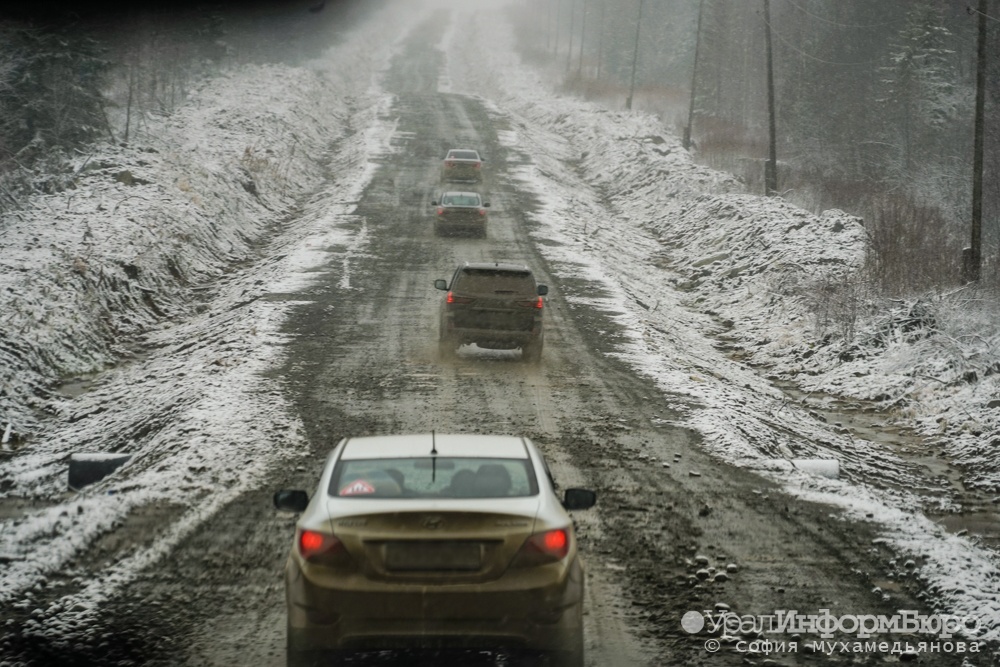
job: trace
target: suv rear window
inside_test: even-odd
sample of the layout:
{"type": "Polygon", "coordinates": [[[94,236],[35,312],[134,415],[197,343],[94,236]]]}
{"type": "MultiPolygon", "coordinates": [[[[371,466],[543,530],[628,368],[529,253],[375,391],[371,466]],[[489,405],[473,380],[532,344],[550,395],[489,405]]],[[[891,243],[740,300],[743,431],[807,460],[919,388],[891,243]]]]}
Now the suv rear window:
{"type": "Polygon", "coordinates": [[[533,276],[529,273],[489,269],[466,269],[462,270],[451,289],[460,289],[464,291],[484,293],[496,293],[501,292],[527,294],[535,294],[536,286],[533,276]]]}

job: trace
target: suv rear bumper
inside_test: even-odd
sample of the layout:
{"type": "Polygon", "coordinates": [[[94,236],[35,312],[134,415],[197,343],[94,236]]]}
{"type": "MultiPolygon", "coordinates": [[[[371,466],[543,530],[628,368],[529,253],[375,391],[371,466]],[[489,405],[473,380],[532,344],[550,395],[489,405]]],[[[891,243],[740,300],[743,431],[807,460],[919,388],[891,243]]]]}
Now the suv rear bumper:
{"type": "Polygon", "coordinates": [[[513,349],[533,342],[541,336],[541,327],[537,326],[530,330],[511,330],[511,331],[491,329],[456,328],[449,322],[442,332],[442,336],[457,345],[474,343],[486,349],[513,349]]]}

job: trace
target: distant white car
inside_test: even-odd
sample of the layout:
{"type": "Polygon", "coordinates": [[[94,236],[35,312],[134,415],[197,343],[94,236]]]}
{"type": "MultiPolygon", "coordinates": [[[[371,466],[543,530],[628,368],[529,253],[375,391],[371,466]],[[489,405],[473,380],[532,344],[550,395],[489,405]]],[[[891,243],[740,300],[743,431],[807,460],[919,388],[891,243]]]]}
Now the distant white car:
{"type": "Polygon", "coordinates": [[[560,500],[542,455],[527,438],[511,436],[417,434],[342,439],[330,455],[311,501],[305,491],[278,491],[273,500],[279,510],[302,512],[285,570],[289,665],[318,664],[329,650],[416,647],[518,648],[545,651],[560,667],[582,667],[584,576],[569,511],[593,507],[597,496],[586,489],[568,489],[560,500]]]}
{"type": "Polygon", "coordinates": [[[458,181],[467,181],[480,183],[483,181],[482,168],[483,159],[476,149],[450,149],[444,159],[441,170],[441,182],[458,181]]]}
{"type": "Polygon", "coordinates": [[[481,237],[486,237],[487,233],[488,214],[489,202],[484,201],[480,194],[475,192],[449,191],[442,193],[439,199],[432,200],[432,204],[436,207],[435,212],[434,229],[436,235],[446,235],[457,231],[464,232],[472,232],[481,237]]]}

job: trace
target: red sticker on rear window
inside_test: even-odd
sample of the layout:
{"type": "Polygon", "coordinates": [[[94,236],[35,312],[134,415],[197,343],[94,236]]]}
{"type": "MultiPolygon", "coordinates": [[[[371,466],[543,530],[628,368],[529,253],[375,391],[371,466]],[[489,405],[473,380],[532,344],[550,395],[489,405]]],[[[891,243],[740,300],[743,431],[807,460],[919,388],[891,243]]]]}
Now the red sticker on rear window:
{"type": "Polygon", "coordinates": [[[356,480],[341,489],[339,493],[340,496],[346,496],[370,494],[375,493],[375,488],[365,480],[356,480]]]}

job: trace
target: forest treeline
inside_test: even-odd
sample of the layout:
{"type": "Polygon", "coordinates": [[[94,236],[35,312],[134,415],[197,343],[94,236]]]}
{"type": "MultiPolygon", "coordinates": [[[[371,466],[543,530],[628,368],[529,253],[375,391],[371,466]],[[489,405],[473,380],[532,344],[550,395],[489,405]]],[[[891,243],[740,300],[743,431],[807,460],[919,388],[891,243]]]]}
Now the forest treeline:
{"type": "MultiPolygon", "coordinates": [[[[770,21],[765,23],[762,0],[543,0],[514,3],[519,35],[528,56],[565,70],[566,87],[619,106],[634,92],[635,108],[657,113],[680,135],[689,130],[696,160],[740,176],[751,192],[762,192],[768,139],[765,27],[772,35],[779,194],[809,209],[841,208],[864,218],[870,236],[869,276],[890,294],[961,284],[961,258],[970,236],[978,1],[970,0],[768,0],[770,21]]],[[[0,212],[18,207],[29,194],[70,187],[74,177],[67,158],[94,140],[130,143],[151,114],[170,114],[202,76],[241,62],[296,61],[315,53],[376,2],[369,0],[248,0],[243,2],[135,3],[133,10],[83,12],[86,3],[23,5],[18,13],[0,13],[0,212]]],[[[1000,126],[1000,0],[989,0],[987,15],[986,140],[983,201],[982,282],[1000,288],[1000,126]]]]}
{"type": "Polygon", "coordinates": [[[95,140],[124,144],[133,141],[150,115],[171,113],[187,96],[199,79],[233,65],[251,62],[297,62],[316,54],[372,4],[358,0],[301,0],[228,2],[166,2],[136,3],[131,10],[116,2],[112,8],[83,0],[75,3],[44,2],[0,9],[0,213],[18,208],[31,194],[72,188],[74,173],[70,157],[86,152],[86,146],[95,140]]]}
{"type": "MultiPolygon", "coordinates": [[[[765,28],[771,28],[779,195],[810,209],[840,208],[863,217],[869,232],[869,275],[888,293],[912,292],[961,284],[962,249],[969,245],[973,174],[974,105],[976,88],[978,1],[970,0],[768,0],[770,21],[765,23],[764,0],[543,0],[520,7],[518,32],[526,55],[564,69],[566,88],[622,107],[633,89],[636,107],[657,113],[681,136],[688,127],[698,161],[740,176],[751,192],[764,192],[764,163],[769,151],[765,28]]],[[[986,118],[982,246],[984,283],[999,287],[1000,221],[1000,84],[1000,2],[989,0],[987,12],[986,118]]]]}

